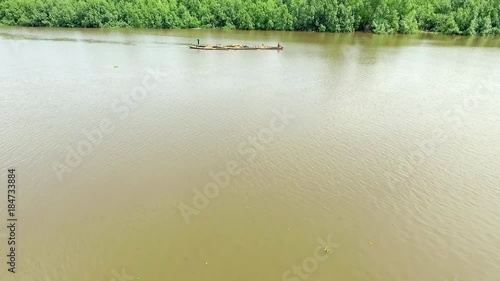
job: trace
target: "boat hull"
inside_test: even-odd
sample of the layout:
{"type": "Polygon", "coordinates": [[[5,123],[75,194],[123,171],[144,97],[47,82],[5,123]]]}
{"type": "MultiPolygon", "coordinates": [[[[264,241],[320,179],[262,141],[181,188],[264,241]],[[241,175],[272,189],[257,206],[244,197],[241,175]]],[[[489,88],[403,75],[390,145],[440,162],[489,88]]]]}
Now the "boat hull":
{"type": "Polygon", "coordinates": [[[242,45],[237,44],[233,45],[191,45],[188,47],[192,49],[205,50],[283,50],[282,46],[279,47],[275,46],[266,46],[262,45],[260,46],[256,46],[242,45]]]}

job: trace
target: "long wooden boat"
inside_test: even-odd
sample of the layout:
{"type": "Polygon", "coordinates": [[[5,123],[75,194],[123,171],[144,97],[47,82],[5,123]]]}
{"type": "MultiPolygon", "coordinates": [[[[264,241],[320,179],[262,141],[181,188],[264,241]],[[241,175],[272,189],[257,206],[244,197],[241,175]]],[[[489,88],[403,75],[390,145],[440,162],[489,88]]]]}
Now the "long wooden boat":
{"type": "Polygon", "coordinates": [[[219,44],[215,45],[191,45],[188,47],[192,49],[207,50],[283,50],[283,46],[264,46],[266,45],[255,46],[238,44],[224,45],[219,44]]]}

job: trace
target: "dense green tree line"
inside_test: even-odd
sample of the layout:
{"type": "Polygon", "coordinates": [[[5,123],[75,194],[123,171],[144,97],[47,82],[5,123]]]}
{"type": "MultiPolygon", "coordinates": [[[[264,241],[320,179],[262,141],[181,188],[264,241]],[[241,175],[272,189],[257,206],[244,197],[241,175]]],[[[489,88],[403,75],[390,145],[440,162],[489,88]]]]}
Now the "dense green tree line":
{"type": "Polygon", "coordinates": [[[426,31],[464,35],[479,35],[500,34],[500,0],[0,0],[0,25],[75,27],[130,27],[153,28],[191,28],[195,27],[241,29],[318,31],[335,32],[350,32],[358,30],[371,31],[377,33],[414,33],[420,31],[426,31]]]}

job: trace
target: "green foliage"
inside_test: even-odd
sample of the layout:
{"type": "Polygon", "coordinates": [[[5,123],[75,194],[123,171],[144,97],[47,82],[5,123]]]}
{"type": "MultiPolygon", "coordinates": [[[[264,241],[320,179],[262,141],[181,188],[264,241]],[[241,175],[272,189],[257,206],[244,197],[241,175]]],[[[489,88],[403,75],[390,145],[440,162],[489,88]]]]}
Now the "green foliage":
{"type": "Polygon", "coordinates": [[[451,35],[452,34],[460,34],[461,32],[453,16],[454,15],[439,15],[438,18],[436,28],[435,30],[442,33],[451,35]]]}
{"type": "Polygon", "coordinates": [[[500,0],[0,0],[0,25],[72,27],[127,27],[150,28],[193,28],[197,27],[230,29],[289,30],[331,32],[351,32],[359,30],[385,34],[402,33],[415,33],[419,31],[428,31],[459,35],[485,35],[500,34],[500,0]]]}
{"type": "Polygon", "coordinates": [[[387,3],[387,1],[383,0],[377,7],[373,15],[372,25],[374,33],[390,34],[397,33],[399,29],[399,16],[397,10],[393,8],[389,8],[396,5],[392,3],[387,3]]]}

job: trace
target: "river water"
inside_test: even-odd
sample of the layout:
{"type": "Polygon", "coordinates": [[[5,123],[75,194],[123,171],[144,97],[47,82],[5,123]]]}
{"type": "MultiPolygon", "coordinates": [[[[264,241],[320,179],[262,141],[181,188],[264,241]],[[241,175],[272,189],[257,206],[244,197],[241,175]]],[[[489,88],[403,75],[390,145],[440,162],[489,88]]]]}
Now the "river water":
{"type": "MultiPolygon", "coordinates": [[[[15,167],[17,175],[16,275],[7,271],[7,227],[0,231],[0,280],[35,281],[83,280],[206,281],[328,280],[491,281],[500,279],[500,37],[453,37],[434,35],[406,35],[338,34],[256,31],[4,28],[0,28],[0,147],[3,186],[7,186],[6,168],[15,167]],[[283,45],[284,51],[200,51],[187,48],[199,38],[202,44],[231,43],[283,45]]],[[[7,189],[2,187],[0,217],[7,225],[7,189]]]]}

